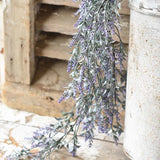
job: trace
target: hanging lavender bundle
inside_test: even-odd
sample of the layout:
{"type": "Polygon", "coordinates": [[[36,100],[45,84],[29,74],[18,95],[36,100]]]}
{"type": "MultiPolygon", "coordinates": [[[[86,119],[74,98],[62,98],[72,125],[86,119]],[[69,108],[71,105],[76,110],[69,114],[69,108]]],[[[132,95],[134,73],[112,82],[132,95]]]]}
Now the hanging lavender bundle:
{"type": "Polygon", "coordinates": [[[16,157],[21,157],[25,155],[29,155],[33,157],[33,159],[45,159],[53,151],[63,147],[67,147],[69,151],[74,156],[79,146],[78,143],[78,133],[80,128],[82,128],[82,132],[81,134],[89,144],[90,148],[93,142],[95,126],[97,126],[99,132],[112,135],[117,143],[118,138],[122,131],[119,116],[119,110],[124,107],[126,73],[123,66],[123,63],[125,59],[125,55],[123,51],[123,46],[119,32],[119,20],[118,7],[120,2],[117,0],[83,0],[80,8],[76,14],[79,14],[79,19],[75,26],[78,30],[78,32],[73,38],[71,45],[76,47],[73,50],[68,66],[68,70],[72,79],[60,101],[71,98],[75,99],[75,105],[72,111],[64,113],[63,117],[58,120],[57,124],[41,129],[34,134],[33,140],[32,149],[27,149],[23,149],[20,153],[10,156],[10,160],[16,157]],[[31,154],[31,150],[38,147],[42,149],[37,153],[31,154]],[[67,141],[66,137],[71,131],[73,135],[71,139],[67,141]],[[114,42],[113,36],[118,38],[119,42],[114,42]],[[62,132],[61,137],[56,135],[61,132],[62,132]]]}

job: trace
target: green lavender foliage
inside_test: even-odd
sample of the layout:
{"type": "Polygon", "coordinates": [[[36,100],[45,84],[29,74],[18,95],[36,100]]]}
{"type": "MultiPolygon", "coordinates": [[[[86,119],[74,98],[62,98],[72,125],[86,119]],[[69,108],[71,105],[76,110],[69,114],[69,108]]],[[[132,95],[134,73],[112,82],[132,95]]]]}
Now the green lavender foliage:
{"type": "Polygon", "coordinates": [[[112,135],[116,143],[117,143],[119,137],[122,132],[119,116],[119,111],[124,108],[125,102],[126,72],[123,65],[126,57],[123,48],[123,44],[120,37],[119,30],[119,15],[118,11],[120,2],[117,0],[82,0],[81,6],[77,13],[79,15],[79,19],[75,26],[79,30],[73,37],[71,45],[74,46],[73,52],[68,64],[68,70],[72,79],[59,102],[72,98],[75,100],[75,104],[72,110],[68,113],[64,113],[62,118],[59,118],[57,124],[42,128],[36,132],[34,134],[32,141],[32,147],[31,149],[24,148],[20,151],[8,157],[8,159],[19,159],[29,155],[33,159],[38,159],[42,160],[47,158],[52,151],[59,149],[63,147],[67,147],[69,152],[71,152],[74,157],[79,146],[78,139],[78,135],[81,127],[81,135],[89,144],[89,148],[92,145],[94,136],[94,130],[97,125],[98,132],[112,135]],[[33,148],[39,148],[41,152],[35,153],[30,153],[33,148]],[[113,35],[119,37],[119,42],[114,42],[113,35]],[[67,140],[67,136],[71,133],[73,135],[71,139],[67,140]],[[64,133],[59,136],[57,136],[59,132],[64,133]]]}

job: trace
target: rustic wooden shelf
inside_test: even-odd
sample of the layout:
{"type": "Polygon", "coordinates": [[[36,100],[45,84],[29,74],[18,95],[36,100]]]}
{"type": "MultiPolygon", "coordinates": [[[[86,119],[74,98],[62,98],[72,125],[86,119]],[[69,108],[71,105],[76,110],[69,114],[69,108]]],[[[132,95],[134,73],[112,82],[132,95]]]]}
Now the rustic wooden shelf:
{"type": "MultiPolygon", "coordinates": [[[[36,48],[36,56],[42,57],[46,57],[51,58],[62,60],[69,60],[69,59],[71,56],[70,52],[72,52],[73,48],[70,48],[69,45],[72,39],[72,36],[64,35],[56,33],[48,33],[42,32],[39,36],[39,40],[37,41],[36,48]]],[[[128,45],[126,44],[125,43],[124,48],[126,53],[128,53],[128,45]]],[[[125,66],[127,66],[126,64],[125,66]]]]}
{"type": "Polygon", "coordinates": [[[70,42],[72,38],[73,37],[69,36],[53,33],[46,34],[42,33],[44,34],[40,34],[40,37],[38,41],[37,40],[36,50],[36,54],[37,56],[53,58],[58,59],[65,60],[69,60],[69,59],[71,55],[69,54],[72,50],[69,46],[70,42]]]}
{"type": "MultiPolygon", "coordinates": [[[[4,39],[5,47],[5,72],[6,82],[3,88],[3,101],[8,106],[19,109],[37,113],[43,115],[56,116],[60,116],[62,110],[65,112],[70,110],[74,104],[74,100],[65,101],[60,104],[59,105],[58,100],[61,96],[63,94],[64,88],[70,80],[69,75],[66,71],[67,69],[67,61],[71,54],[67,54],[72,50],[68,46],[71,36],[73,33],[77,32],[73,26],[78,18],[74,14],[78,8],[78,5],[72,2],[72,0],[27,0],[23,1],[17,0],[13,1],[6,1],[7,10],[4,10],[4,29],[5,41],[4,39]],[[45,33],[35,44],[35,23],[37,31],[43,32],[45,33]],[[35,18],[35,1],[41,3],[40,11],[38,13],[35,18]],[[35,60],[35,47],[36,49],[36,55],[38,55],[35,60]],[[61,61],[56,59],[63,59],[61,61]]],[[[123,6],[127,5],[126,0],[124,0],[120,14],[123,14],[121,21],[121,27],[122,25],[121,34],[122,40],[126,43],[128,43],[129,31],[129,7],[123,8],[123,6]]]]}
{"type": "Polygon", "coordinates": [[[129,7],[128,0],[122,0],[121,5],[121,9],[119,11],[120,14],[125,15],[130,15],[130,11],[129,7]]]}
{"type": "MultiPolygon", "coordinates": [[[[79,1],[75,2],[72,1],[74,0],[37,0],[38,2],[44,4],[57,5],[61,5],[68,6],[72,7],[79,8],[80,3],[79,1]]],[[[130,14],[130,10],[128,6],[128,0],[123,0],[121,3],[121,9],[119,11],[120,14],[128,15],[130,14]]]]}
{"type": "MultiPolygon", "coordinates": [[[[120,31],[120,35],[123,42],[123,43],[128,44],[129,42],[129,30],[130,20],[130,16],[126,15],[121,15],[120,18],[120,23],[121,27],[120,31]]],[[[113,36],[113,39],[117,41],[119,41],[119,39],[115,36],[113,36]]]]}
{"type": "Polygon", "coordinates": [[[63,87],[66,87],[70,81],[69,75],[67,71],[67,67],[68,63],[67,61],[57,60],[58,59],[53,59],[43,57],[39,58],[39,61],[37,65],[37,70],[32,83],[36,87],[46,90],[53,91],[62,92],[66,89],[63,87]]]}
{"type": "Polygon", "coordinates": [[[27,85],[19,83],[6,82],[3,91],[3,102],[9,107],[27,111],[36,113],[42,115],[46,115],[55,117],[63,115],[61,114],[62,109],[65,113],[66,112],[71,110],[74,104],[73,100],[71,99],[67,102],[65,101],[61,103],[58,103],[59,98],[63,95],[64,87],[66,87],[70,81],[69,75],[67,71],[67,62],[43,57],[44,58],[39,58],[39,60],[37,64],[37,69],[34,78],[32,82],[32,85],[27,85]]]}
{"type": "Polygon", "coordinates": [[[63,5],[72,7],[79,8],[80,2],[76,1],[78,2],[73,2],[73,0],[38,0],[39,3],[48,4],[49,4],[53,5],[51,4],[56,5],[63,5]]]}
{"type": "MultiPolygon", "coordinates": [[[[58,7],[50,5],[44,5],[40,11],[37,21],[37,30],[48,32],[55,32],[67,35],[71,35],[75,33],[76,33],[76,29],[74,28],[74,24],[75,24],[78,18],[74,14],[76,11],[76,9],[71,8],[62,6],[58,6],[58,7]]],[[[120,30],[122,40],[124,43],[128,43],[129,41],[129,16],[127,15],[121,15],[120,21],[121,25],[121,32],[120,30]]],[[[117,41],[119,41],[119,39],[115,37],[113,38],[117,41]]]]}
{"type": "Polygon", "coordinates": [[[76,23],[78,16],[77,18],[74,14],[76,11],[77,10],[72,8],[60,6],[58,7],[50,5],[44,5],[41,9],[39,15],[38,14],[37,25],[37,29],[42,31],[51,32],[56,32],[68,35],[71,35],[76,32],[76,28],[75,30],[74,25],[76,23]]]}

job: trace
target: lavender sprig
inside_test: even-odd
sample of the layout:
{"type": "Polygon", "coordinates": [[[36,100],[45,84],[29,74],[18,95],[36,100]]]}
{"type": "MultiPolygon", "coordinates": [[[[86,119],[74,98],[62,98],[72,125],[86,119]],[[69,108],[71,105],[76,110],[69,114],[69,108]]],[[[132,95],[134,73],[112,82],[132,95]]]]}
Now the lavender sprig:
{"type": "MultiPolygon", "coordinates": [[[[119,32],[119,20],[118,7],[120,2],[117,0],[82,0],[81,6],[76,14],[79,14],[79,19],[75,25],[78,31],[73,37],[71,45],[76,47],[73,50],[72,55],[69,61],[67,70],[72,78],[72,80],[69,84],[63,95],[58,102],[71,98],[75,99],[75,105],[72,111],[64,113],[63,117],[58,120],[57,124],[47,127],[36,132],[33,137],[32,148],[16,154],[19,158],[25,155],[31,155],[33,159],[44,159],[49,156],[52,151],[59,149],[63,147],[67,147],[69,152],[71,152],[74,157],[79,146],[78,141],[78,136],[80,128],[82,128],[82,132],[81,134],[89,143],[89,147],[91,147],[94,139],[94,130],[97,125],[98,127],[98,131],[102,133],[112,135],[116,142],[116,144],[122,131],[119,116],[119,110],[124,107],[125,90],[126,74],[123,64],[126,58],[126,56],[123,50],[123,44],[119,32]],[[33,148],[38,148],[41,150],[36,154],[31,152],[33,148]],[[115,42],[113,35],[119,37],[119,42],[115,42]],[[73,136],[68,141],[67,137],[71,132],[73,136]],[[64,133],[59,136],[56,136],[60,133],[64,133]],[[80,127],[81,123],[82,127],[80,127]]],[[[9,156],[10,160],[13,156],[9,156]]]]}

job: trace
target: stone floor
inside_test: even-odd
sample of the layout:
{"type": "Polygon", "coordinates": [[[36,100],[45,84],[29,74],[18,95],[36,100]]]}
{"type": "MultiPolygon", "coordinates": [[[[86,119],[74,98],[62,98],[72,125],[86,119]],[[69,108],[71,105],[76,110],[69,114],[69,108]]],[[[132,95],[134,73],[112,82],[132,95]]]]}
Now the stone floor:
{"type": "MultiPolygon", "coordinates": [[[[2,103],[0,103],[0,160],[5,160],[6,155],[12,154],[15,149],[17,149],[22,146],[30,146],[30,145],[25,138],[31,137],[32,136],[32,132],[36,130],[40,127],[46,126],[48,124],[54,123],[56,122],[55,118],[48,117],[44,116],[40,116],[32,113],[11,109],[2,103]]],[[[75,158],[70,155],[65,149],[55,152],[51,155],[51,160],[129,160],[124,154],[123,152],[123,148],[122,144],[123,136],[121,138],[118,146],[115,145],[112,141],[110,137],[100,134],[96,133],[95,140],[92,148],[88,148],[88,145],[84,142],[83,138],[79,137],[81,147],[79,149],[76,157],[75,158]]]]}

